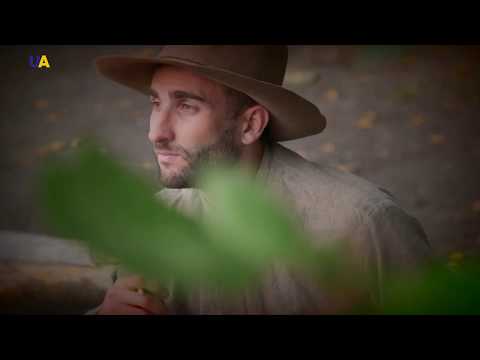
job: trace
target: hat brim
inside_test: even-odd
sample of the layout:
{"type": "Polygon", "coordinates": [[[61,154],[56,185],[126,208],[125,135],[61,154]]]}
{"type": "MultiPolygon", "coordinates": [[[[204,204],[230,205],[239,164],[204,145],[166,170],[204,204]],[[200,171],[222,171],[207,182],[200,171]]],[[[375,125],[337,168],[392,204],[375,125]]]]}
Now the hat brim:
{"type": "Polygon", "coordinates": [[[104,76],[116,82],[149,95],[152,77],[156,68],[160,65],[175,65],[185,67],[207,78],[246,94],[269,110],[273,116],[270,126],[270,133],[273,141],[286,141],[317,134],[323,131],[326,125],[326,119],[317,107],[312,103],[284,87],[261,81],[222,69],[182,59],[172,57],[144,58],[125,56],[103,56],[95,60],[97,70],[104,76]]]}

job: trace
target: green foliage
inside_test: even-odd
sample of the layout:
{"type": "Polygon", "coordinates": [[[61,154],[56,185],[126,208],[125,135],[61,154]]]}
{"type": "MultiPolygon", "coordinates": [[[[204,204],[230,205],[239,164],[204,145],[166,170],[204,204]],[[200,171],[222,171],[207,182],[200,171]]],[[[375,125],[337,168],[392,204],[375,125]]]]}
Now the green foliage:
{"type": "Polygon", "coordinates": [[[459,315],[480,314],[480,288],[479,284],[480,270],[478,258],[473,257],[460,263],[448,264],[436,261],[420,270],[410,273],[404,273],[397,275],[395,279],[387,284],[384,308],[381,311],[386,314],[408,314],[413,315],[428,314],[459,315]]]}
{"type": "Polygon", "coordinates": [[[39,195],[45,211],[45,221],[60,235],[66,238],[77,239],[86,243],[96,252],[109,255],[144,275],[161,280],[167,280],[173,277],[182,284],[189,286],[194,283],[203,281],[202,277],[217,278],[213,259],[222,258],[210,244],[200,224],[157,201],[152,197],[155,190],[153,185],[127,171],[95,148],[92,144],[87,144],[71,162],[52,162],[46,166],[40,178],[39,195]]]}

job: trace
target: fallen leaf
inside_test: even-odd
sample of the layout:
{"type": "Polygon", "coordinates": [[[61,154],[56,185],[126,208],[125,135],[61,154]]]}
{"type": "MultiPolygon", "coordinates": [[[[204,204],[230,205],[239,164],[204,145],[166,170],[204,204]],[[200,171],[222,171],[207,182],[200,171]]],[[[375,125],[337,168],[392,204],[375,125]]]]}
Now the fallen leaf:
{"type": "Polygon", "coordinates": [[[457,268],[463,262],[464,258],[465,257],[463,253],[459,251],[455,251],[455,252],[450,253],[448,257],[448,267],[453,268],[457,268]]]}
{"type": "Polygon", "coordinates": [[[72,139],[70,143],[70,147],[74,148],[78,147],[78,145],[81,140],[81,139],[77,137],[77,138],[72,139]]]}
{"type": "Polygon", "coordinates": [[[332,102],[332,103],[337,101],[339,96],[338,93],[339,92],[335,89],[329,89],[329,90],[325,92],[324,97],[328,102],[332,102]]]}
{"type": "Polygon", "coordinates": [[[353,172],[354,170],[354,165],[350,163],[348,164],[337,164],[336,166],[337,170],[339,170],[343,172],[353,172]]]}
{"type": "Polygon", "coordinates": [[[298,70],[296,71],[291,71],[287,72],[285,79],[285,83],[286,85],[297,86],[302,86],[309,85],[313,83],[317,80],[318,76],[317,72],[305,70],[298,70]]]}
{"type": "Polygon", "coordinates": [[[47,100],[43,99],[38,99],[34,101],[34,107],[37,109],[42,110],[48,108],[49,102],[47,100]]]}
{"type": "Polygon", "coordinates": [[[146,48],[134,53],[135,56],[142,57],[153,57],[158,51],[158,49],[148,48],[146,48]]]}
{"type": "Polygon", "coordinates": [[[417,57],[414,55],[408,55],[403,57],[402,57],[400,61],[403,65],[408,65],[406,66],[413,65],[417,62],[417,57]]]}
{"type": "Polygon", "coordinates": [[[421,126],[427,121],[425,117],[419,114],[417,114],[413,116],[410,121],[411,126],[415,127],[419,127],[421,126]]]}
{"type": "Polygon", "coordinates": [[[321,146],[321,150],[326,153],[331,153],[335,152],[335,144],[331,143],[326,143],[322,145],[321,146]]]}
{"type": "Polygon", "coordinates": [[[430,138],[430,142],[435,145],[444,144],[446,140],[445,136],[441,134],[432,134],[430,138]]]}
{"type": "Polygon", "coordinates": [[[50,122],[56,122],[61,119],[61,114],[57,112],[51,112],[47,114],[47,121],[50,122]]]}
{"type": "Polygon", "coordinates": [[[462,261],[464,258],[464,254],[462,252],[456,251],[457,252],[452,252],[449,256],[449,260],[453,261],[458,262],[462,261]]]}
{"type": "Polygon", "coordinates": [[[52,153],[60,151],[65,148],[66,144],[62,141],[55,141],[36,149],[34,153],[36,157],[43,157],[48,155],[52,153]]]}
{"type": "Polygon", "coordinates": [[[472,205],[472,210],[475,212],[480,212],[480,199],[475,201],[474,201],[472,205]]]}
{"type": "Polygon", "coordinates": [[[366,83],[371,82],[372,78],[372,76],[367,74],[361,74],[357,77],[357,81],[360,83],[366,83]]]}
{"type": "Polygon", "coordinates": [[[55,141],[40,147],[34,150],[33,153],[26,156],[21,156],[18,160],[19,166],[29,166],[33,165],[36,159],[44,157],[52,153],[57,152],[62,150],[66,147],[66,143],[62,141],[55,141]]]}
{"type": "Polygon", "coordinates": [[[356,125],[359,128],[364,129],[368,129],[373,127],[374,126],[374,122],[376,118],[376,112],[372,111],[368,111],[363,114],[357,122],[356,125]]]}

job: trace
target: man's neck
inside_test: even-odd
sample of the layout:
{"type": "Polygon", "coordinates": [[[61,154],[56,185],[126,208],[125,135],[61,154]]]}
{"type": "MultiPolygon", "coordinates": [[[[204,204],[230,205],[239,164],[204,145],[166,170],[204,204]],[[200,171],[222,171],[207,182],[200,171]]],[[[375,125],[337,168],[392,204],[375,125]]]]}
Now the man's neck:
{"type": "Polygon", "coordinates": [[[265,145],[262,142],[258,141],[256,143],[251,145],[244,149],[240,157],[239,161],[240,167],[245,169],[250,175],[254,176],[257,174],[263,158],[265,149],[265,145]]]}

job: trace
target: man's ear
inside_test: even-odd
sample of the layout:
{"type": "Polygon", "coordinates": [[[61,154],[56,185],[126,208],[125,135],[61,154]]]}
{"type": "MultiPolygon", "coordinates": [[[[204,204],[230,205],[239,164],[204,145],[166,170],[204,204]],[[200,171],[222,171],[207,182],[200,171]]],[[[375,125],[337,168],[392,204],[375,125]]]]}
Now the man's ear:
{"type": "Polygon", "coordinates": [[[252,144],[260,138],[270,119],[270,115],[267,109],[260,105],[255,105],[246,110],[243,115],[243,120],[241,130],[241,140],[242,144],[247,145],[252,144]]]}

